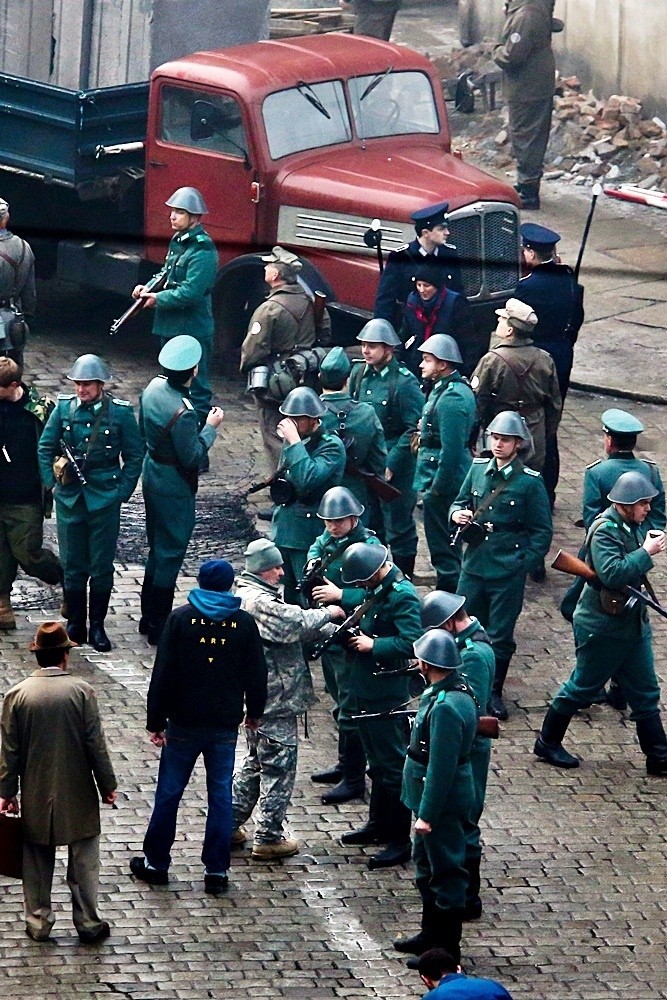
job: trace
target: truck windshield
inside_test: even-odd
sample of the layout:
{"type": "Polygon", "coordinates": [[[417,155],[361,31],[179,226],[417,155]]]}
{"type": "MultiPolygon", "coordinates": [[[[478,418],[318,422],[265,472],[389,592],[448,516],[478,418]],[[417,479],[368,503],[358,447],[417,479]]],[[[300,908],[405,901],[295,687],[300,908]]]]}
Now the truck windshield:
{"type": "Polygon", "coordinates": [[[356,131],[360,138],[371,138],[416,133],[439,133],[439,122],[430,80],[426,74],[418,71],[394,72],[390,69],[382,73],[350,79],[349,86],[352,108],[356,131]]]}
{"type": "Polygon", "coordinates": [[[296,87],[268,95],[263,103],[262,112],[271,157],[275,160],[292,153],[350,141],[352,133],[341,80],[310,84],[300,82],[296,87]]]}

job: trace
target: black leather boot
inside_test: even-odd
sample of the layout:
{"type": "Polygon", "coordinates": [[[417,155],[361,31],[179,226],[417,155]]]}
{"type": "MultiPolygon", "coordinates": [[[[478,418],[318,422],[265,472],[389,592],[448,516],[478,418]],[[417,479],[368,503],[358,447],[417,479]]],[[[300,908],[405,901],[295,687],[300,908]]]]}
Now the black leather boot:
{"type": "Polygon", "coordinates": [[[111,590],[99,591],[91,589],[89,599],[89,613],[90,623],[88,637],[90,643],[96,651],[107,652],[111,650],[112,645],[105,631],[104,624],[107,613],[111,595],[111,590]]]}
{"type": "Polygon", "coordinates": [[[628,706],[627,700],[624,692],[621,686],[615,677],[612,677],[610,683],[608,691],[606,693],[606,701],[610,706],[618,711],[625,711],[628,706]]]}
{"type": "Polygon", "coordinates": [[[357,732],[341,734],[340,738],[339,747],[342,752],[343,777],[335,786],[321,796],[322,804],[338,804],[365,797],[365,779],[366,759],[361,740],[357,732]]]}
{"type": "Polygon", "coordinates": [[[640,746],[646,757],[646,770],[648,775],[663,777],[667,777],[667,738],[665,734],[660,714],[657,712],[649,718],[637,720],[636,725],[640,746]]]}
{"type": "Polygon", "coordinates": [[[488,705],[488,709],[489,713],[501,721],[506,721],[508,718],[508,711],[502,697],[503,688],[510,664],[510,659],[503,660],[496,657],[496,661],[494,679],[488,705]]]}
{"type": "Polygon", "coordinates": [[[535,211],[540,209],[540,199],[539,195],[540,185],[540,181],[534,182],[525,182],[518,185],[518,192],[520,197],[522,209],[526,210],[535,211]]]}
{"type": "Polygon", "coordinates": [[[88,639],[87,624],[87,594],[85,590],[80,591],[67,589],[64,592],[65,602],[67,606],[67,633],[70,639],[80,645],[86,643],[88,639]]]}
{"type": "Polygon", "coordinates": [[[434,926],[435,905],[433,901],[427,903],[423,900],[422,905],[421,930],[410,938],[398,938],[393,942],[393,946],[397,951],[418,956],[435,945],[434,926]]]}
{"type": "Polygon", "coordinates": [[[148,625],[147,640],[150,645],[157,645],[165,623],[172,609],[175,588],[162,588],[153,586],[152,597],[151,619],[148,625]]]}
{"type": "Polygon", "coordinates": [[[324,771],[316,772],[311,775],[311,781],[320,784],[336,784],[342,780],[344,776],[344,762],[343,764],[345,735],[339,728],[338,737],[338,760],[334,767],[324,771]]]}
{"type": "Polygon", "coordinates": [[[341,842],[344,846],[367,845],[380,843],[382,833],[380,821],[382,790],[378,780],[372,780],[369,810],[369,817],[367,823],[362,827],[342,835],[341,842]]]}
{"type": "Polygon", "coordinates": [[[152,609],[153,579],[152,575],[145,573],[141,590],[141,615],[138,627],[139,634],[146,636],[148,632],[152,609]]]}
{"type": "Polygon", "coordinates": [[[380,842],[387,845],[384,849],[371,857],[368,862],[368,868],[372,870],[390,867],[406,863],[411,859],[412,849],[410,837],[412,816],[411,812],[400,800],[400,792],[395,794],[383,792],[381,800],[379,820],[380,828],[380,842]]]}
{"type": "MultiPolygon", "coordinates": [[[[459,965],[461,957],[460,944],[462,934],[463,910],[456,909],[452,910],[441,910],[436,908],[433,919],[433,931],[434,943],[432,947],[444,948],[459,965]]],[[[408,968],[418,969],[419,957],[409,959],[406,964],[408,968]]]]}
{"type": "Polygon", "coordinates": [[[562,768],[575,768],[579,766],[580,761],[564,749],[561,742],[570,723],[571,717],[558,712],[550,706],[543,722],[541,732],[534,745],[534,754],[551,765],[562,768]]]}
{"type": "Polygon", "coordinates": [[[468,873],[468,886],[466,892],[466,902],[463,914],[463,921],[471,921],[479,919],[482,913],[482,902],[480,896],[480,888],[481,884],[480,873],[480,863],[481,859],[478,857],[466,857],[465,866],[468,873]]]}

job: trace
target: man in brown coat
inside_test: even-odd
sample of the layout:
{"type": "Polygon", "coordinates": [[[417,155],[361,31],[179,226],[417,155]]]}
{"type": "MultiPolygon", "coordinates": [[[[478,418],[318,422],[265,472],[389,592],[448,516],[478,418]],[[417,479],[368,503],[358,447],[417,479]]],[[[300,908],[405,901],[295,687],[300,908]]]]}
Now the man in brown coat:
{"type": "Polygon", "coordinates": [[[50,904],[56,845],[68,845],[67,879],[72,896],[73,920],[81,942],[87,944],[99,943],[110,935],[110,926],[98,916],[99,850],[100,821],[99,800],[114,805],[117,783],[107,750],[94,690],[87,682],[68,673],[69,648],[75,646],[60,623],[48,621],[40,626],[30,647],[40,667],[6,693],[2,711],[0,761],[0,812],[18,813],[19,784],[24,827],[23,882],[27,933],[33,940],[46,941],[56,918],[50,904]]]}

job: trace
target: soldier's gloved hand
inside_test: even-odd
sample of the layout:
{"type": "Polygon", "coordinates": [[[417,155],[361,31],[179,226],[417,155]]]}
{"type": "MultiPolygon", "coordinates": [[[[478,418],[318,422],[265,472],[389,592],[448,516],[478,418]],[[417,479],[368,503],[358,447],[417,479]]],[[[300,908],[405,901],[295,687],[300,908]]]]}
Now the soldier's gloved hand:
{"type": "Polygon", "coordinates": [[[210,410],[206,420],[206,424],[215,428],[219,427],[224,418],[224,411],[221,407],[213,406],[210,410]]]}

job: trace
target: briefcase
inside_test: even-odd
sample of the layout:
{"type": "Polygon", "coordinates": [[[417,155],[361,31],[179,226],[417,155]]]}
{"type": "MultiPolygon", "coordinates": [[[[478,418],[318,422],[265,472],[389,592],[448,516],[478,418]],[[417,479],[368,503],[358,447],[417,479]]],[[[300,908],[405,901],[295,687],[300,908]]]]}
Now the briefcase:
{"type": "Polygon", "coordinates": [[[0,876],[21,879],[23,864],[23,844],[24,840],[23,829],[23,821],[21,817],[11,814],[0,813],[0,876]]]}

